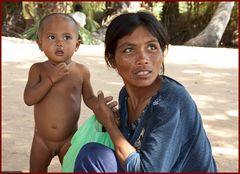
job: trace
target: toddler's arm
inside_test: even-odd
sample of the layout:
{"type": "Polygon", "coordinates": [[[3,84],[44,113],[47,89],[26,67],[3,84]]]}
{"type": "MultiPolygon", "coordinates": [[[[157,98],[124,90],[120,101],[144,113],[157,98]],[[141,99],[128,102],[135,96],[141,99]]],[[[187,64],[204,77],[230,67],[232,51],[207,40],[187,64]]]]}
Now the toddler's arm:
{"type": "Polygon", "coordinates": [[[28,79],[24,92],[24,102],[28,105],[30,106],[39,102],[47,93],[51,88],[53,84],[52,83],[50,79],[46,76],[47,77],[41,77],[40,74],[40,63],[33,64],[29,71],[28,79]]]}
{"type": "MultiPolygon", "coordinates": [[[[82,91],[83,99],[85,103],[90,109],[94,111],[98,101],[97,97],[94,94],[90,81],[90,74],[89,70],[85,67],[84,66],[83,80],[83,84],[82,91]]],[[[113,101],[112,102],[113,98],[112,96],[108,96],[104,98],[105,103],[109,105],[108,106],[112,111],[117,113],[118,110],[116,109],[117,103],[117,101],[113,101]]]]}

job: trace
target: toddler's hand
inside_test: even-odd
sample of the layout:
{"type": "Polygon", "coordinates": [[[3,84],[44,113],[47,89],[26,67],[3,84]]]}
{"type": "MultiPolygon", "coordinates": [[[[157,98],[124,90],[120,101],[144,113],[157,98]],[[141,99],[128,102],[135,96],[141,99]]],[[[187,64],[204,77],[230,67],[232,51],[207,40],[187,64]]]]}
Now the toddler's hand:
{"type": "Polygon", "coordinates": [[[65,64],[67,63],[60,63],[55,66],[52,65],[51,67],[52,67],[51,71],[49,75],[52,80],[53,83],[55,83],[60,80],[65,76],[68,74],[69,74],[69,70],[67,65],[65,64]]]}

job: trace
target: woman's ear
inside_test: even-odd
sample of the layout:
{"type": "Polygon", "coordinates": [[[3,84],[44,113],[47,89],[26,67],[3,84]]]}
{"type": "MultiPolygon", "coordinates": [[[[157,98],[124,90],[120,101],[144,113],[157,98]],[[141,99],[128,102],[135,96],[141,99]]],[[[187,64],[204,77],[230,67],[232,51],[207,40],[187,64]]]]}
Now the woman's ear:
{"type": "Polygon", "coordinates": [[[111,64],[112,68],[116,69],[116,64],[115,59],[112,59],[111,64]]]}
{"type": "Polygon", "coordinates": [[[163,52],[164,59],[167,55],[168,53],[168,47],[166,47],[163,52]]]}
{"type": "Polygon", "coordinates": [[[109,53],[108,53],[106,57],[107,57],[108,60],[110,65],[111,65],[112,68],[116,69],[116,63],[113,55],[109,53]]]}

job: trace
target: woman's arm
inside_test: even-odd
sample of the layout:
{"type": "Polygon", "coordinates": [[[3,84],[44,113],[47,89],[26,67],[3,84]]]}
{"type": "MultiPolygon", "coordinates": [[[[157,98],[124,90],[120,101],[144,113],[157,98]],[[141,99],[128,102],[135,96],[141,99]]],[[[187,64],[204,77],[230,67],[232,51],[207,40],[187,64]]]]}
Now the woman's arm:
{"type": "Polygon", "coordinates": [[[123,168],[124,168],[125,162],[129,155],[135,152],[136,152],[135,148],[127,141],[120,131],[117,124],[115,120],[113,111],[108,107],[105,101],[103,93],[101,91],[99,92],[98,93],[98,101],[97,105],[95,109],[95,113],[96,117],[98,120],[105,128],[109,134],[115,147],[115,150],[118,158],[122,167],[123,168]]]}

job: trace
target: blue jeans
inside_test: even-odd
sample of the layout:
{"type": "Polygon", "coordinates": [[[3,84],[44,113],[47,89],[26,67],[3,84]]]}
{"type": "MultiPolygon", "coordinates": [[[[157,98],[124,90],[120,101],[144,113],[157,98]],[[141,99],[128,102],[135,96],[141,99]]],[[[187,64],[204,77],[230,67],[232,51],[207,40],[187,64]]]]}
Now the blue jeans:
{"type": "Polygon", "coordinates": [[[74,172],[123,172],[123,169],[122,169],[116,156],[114,151],[108,147],[104,145],[97,143],[88,143],[82,147],[76,159],[74,168],[74,172]]]}

